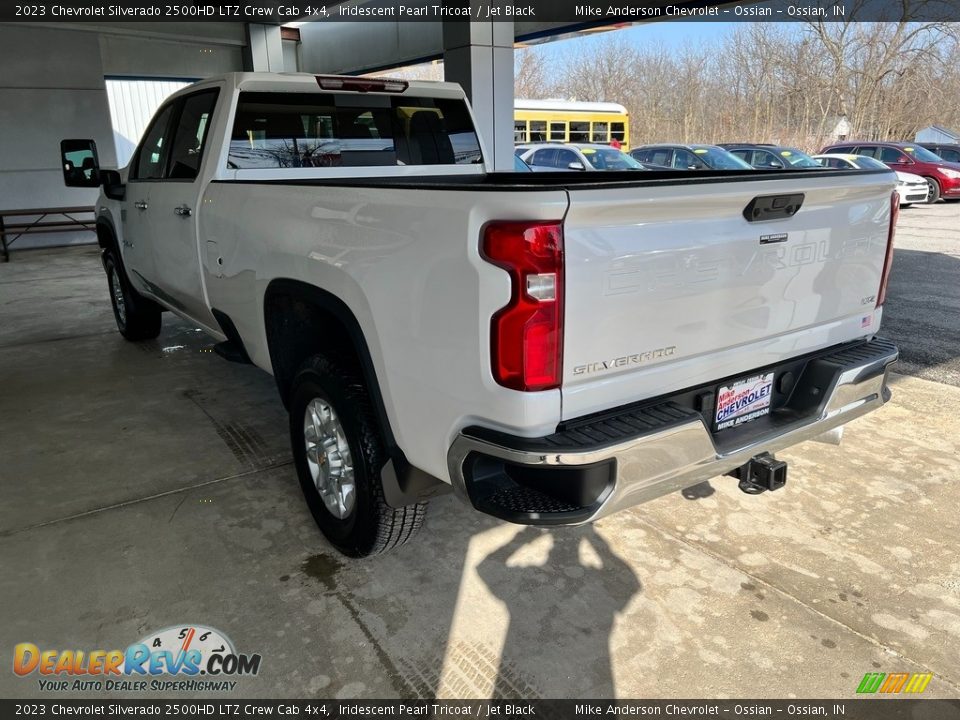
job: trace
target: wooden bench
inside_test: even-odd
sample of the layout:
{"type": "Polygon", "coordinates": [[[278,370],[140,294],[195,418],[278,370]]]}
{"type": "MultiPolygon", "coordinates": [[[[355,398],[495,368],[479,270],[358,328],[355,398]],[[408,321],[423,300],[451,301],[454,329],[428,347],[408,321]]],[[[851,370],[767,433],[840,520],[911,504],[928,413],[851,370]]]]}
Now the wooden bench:
{"type": "Polygon", "coordinates": [[[23,235],[37,233],[84,231],[96,232],[95,223],[95,209],[91,205],[70,207],[38,208],[10,210],[0,210],[0,247],[4,262],[9,262],[9,246],[23,235]],[[31,220],[16,220],[16,218],[34,218],[31,220]],[[76,216],[90,216],[89,219],[76,216]]]}

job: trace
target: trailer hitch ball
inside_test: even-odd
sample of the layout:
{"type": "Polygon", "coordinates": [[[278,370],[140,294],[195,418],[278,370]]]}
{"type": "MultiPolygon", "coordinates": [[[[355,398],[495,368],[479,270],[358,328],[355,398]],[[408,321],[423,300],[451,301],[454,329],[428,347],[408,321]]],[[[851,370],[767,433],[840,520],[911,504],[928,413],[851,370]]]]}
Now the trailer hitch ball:
{"type": "Polygon", "coordinates": [[[743,465],[728,473],[739,480],[739,489],[748,494],[758,494],[768,490],[772,491],[780,489],[786,484],[787,476],[787,462],[776,460],[774,456],[768,453],[761,453],[753,458],[743,465]]]}

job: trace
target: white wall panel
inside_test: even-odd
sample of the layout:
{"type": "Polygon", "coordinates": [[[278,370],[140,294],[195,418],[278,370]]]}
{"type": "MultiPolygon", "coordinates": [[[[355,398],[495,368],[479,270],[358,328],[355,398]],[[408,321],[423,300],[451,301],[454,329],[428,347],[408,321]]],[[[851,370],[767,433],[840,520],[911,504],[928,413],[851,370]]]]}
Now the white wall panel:
{"type": "Polygon", "coordinates": [[[106,86],[110,109],[118,167],[126,166],[134,149],[155,112],[169,95],[187,85],[188,81],[134,80],[107,79],[106,86]]]}
{"type": "Polygon", "coordinates": [[[197,78],[228,72],[243,70],[243,47],[238,45],[191,41],[170,41],[147,37],[105,34],[100,36],[103,73],[108,76],[124,76],[170,78],[174,77],[197,78]]]}
{"type": "MultiPolygon", "coordinates": [[[[64,187],[59,166],[59,141],[64,138],[92,138],[97,142],[101,163],[108,168],[118,166],[105,76],[193,78],[242,69],[245,29],[242,23],[180,23],[42,24],[0,23],[0,209],[20,209],[55,206],[93,205],[97,191],[64,187]]],[[[119,143],[124,161],[157,104],[157,95],[166,96],[173,86],[159,87],[138,94],[129,88],[117,126],[123,128],[123,138],[119,143]]],[[[13,247],[14,251],[31,246],[93,240],[89,232],[24,235],[13,247]]]]}

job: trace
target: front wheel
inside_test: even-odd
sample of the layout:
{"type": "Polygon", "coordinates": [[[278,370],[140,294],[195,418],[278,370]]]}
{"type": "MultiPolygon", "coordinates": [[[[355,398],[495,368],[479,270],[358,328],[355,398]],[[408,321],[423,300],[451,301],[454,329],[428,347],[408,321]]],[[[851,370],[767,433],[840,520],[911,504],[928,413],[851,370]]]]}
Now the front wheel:
{"type": "Polygon", "coordinates": [[[936,179],[928,177],[926,179],[928,186],[928,190],[927,203],[932,204],[937,203],[941,196],[941,190],[939,182],[936,179]]]}
{"type": "Polygon", "coordinates": [[[900,206],[901,209],[908,208],[912,206],[912,203],[902,203],[900,206]]]}
{"type": "Polygon", "coordinates": [[[160,308],[153,302],[139,295],[130,285],[113,252],[106,251],[103,262],[107,276],[111,302],[116,323],[119,331],[124,338],[131,341],[138,341],[156,338],[160,333],[162,321],[160,308]]]}
{"type": "Polygon", "coordinates": [[[308,506],[320,530],[339,551],[351,557],[364,557],[383,553],[407,542],[422,526],[427,503],[419,503],[396,509],[385,502],[380,476],[386,457],[376,417],[363,382],[323,356],[317,355],[306,361],[294,379],[289,407],[291,444],[297,473],[308,506]]]}

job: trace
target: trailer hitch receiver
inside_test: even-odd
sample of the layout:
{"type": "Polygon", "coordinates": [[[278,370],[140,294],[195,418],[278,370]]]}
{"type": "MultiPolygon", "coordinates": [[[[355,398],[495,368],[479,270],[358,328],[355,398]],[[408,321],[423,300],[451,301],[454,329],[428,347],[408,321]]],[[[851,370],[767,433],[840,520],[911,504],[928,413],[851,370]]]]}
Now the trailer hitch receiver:
{"type": "Polygon", "coordinates": [[[780,489],[786,484],[787,476],[787,462],[776,460],[774,456],[768,453],[761,453],[743,465],[728,473],[739,480],[739,489],[748,494],[758,494],[768,490],[772,491],[780,489]]]}

